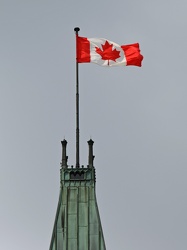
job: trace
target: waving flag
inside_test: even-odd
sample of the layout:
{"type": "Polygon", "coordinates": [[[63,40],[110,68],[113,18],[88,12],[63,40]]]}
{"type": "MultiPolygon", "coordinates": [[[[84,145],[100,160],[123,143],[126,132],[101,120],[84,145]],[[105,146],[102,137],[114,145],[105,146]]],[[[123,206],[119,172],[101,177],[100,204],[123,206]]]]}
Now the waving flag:
{"type": "Polygon", "coordinates": [[[103,38],[89,38],[81,37],[77,36],[77,62],[80,63],[90,63],[90,62],[98,64],[102,66],[128,66],[130,65],[137,66],[141,67],[141,62],[142,64],[143,57],[140,53],[139,44],[137,43],[126,45],[121,45],[121,46],[113,42],[103,38]]]}

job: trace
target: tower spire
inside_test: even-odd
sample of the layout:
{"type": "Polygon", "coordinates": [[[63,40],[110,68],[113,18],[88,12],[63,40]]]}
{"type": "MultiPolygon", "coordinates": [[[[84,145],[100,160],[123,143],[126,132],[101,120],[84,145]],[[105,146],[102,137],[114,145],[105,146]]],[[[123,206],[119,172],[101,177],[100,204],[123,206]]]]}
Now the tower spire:
{"type": "MultiPolygon", "coordinates": [[[[60,173],[60,192],[56,215],[49,250],[106,250],[106,249],[98,207],[96,198],[95,189],[96,182],[95,171],[93,164],[94,157],[93,154],[93,147],[94,141],[90,139],[88,143],[89,148],[88,165],[87,167],[82,166],[80,169],[79,148],[79,92],[78,69],[78,64],[76,59],[76,163],[75,167],[67,165],[67,159],[66,150],[67,142],[65,139],[61,142],[62,146],[62,159],[60,173]]],[[[77,48],[78,36],[78,31],[80,30],[77,26],[74,30],[76,34],[76,46],[77,48]]]]}

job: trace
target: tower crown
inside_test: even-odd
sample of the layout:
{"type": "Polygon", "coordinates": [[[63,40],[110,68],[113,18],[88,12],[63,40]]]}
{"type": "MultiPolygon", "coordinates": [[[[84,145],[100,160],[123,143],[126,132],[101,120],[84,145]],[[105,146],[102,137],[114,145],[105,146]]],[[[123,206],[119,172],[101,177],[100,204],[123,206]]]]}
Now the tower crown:
{"type": "Polygon", "coordinates": [[[90,139],[88,142],[89,149],[88,162],[88,167],[69,167],[67,164],[67,159],[66,150],[67,142],[66,140],[62,141],[62,160],[60,172],[60,181],[61,183],[59,199],[56,215],[50,246],[49,250],[106,250],[102,229],[98,208],[96,199],[95,188],[96,179],[95,176],[95,169],[93,165],[94,156],[93,155],[93,146],[94,142],[90,139]]]}

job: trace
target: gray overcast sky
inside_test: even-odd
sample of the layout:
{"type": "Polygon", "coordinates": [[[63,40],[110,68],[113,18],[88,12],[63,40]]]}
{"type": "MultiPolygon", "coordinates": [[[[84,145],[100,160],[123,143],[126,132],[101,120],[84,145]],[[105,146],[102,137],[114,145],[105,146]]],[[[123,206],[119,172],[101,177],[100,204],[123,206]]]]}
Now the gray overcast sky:
{"type": "Polygon", "coordinates": [[[97,197],[107,250],[187,250],[187,181],[187,118],[186,114],[187,100],[186,62],[187,22],[186,10],[187,4],[184,0],[173,1],[121,0],[114,1],[62,0],[0,0],[0,119],[0,200],[0,250],[47,250],[49,246],[59,194],[59,171],[61,156],[61,140],[65,137],[68,142],[69,165],[75,164],[75,42],[74,27],[81,27],[80,35],[88,37],[103,37],[120,44],[139,42],[144,56],[143,67],[126,67],[106,68],[93,64],[80,64],[80,98],[81,164],[87,165],[87,141],[91,137],[95,141],[94,148],[97,183],[97,197]]]}

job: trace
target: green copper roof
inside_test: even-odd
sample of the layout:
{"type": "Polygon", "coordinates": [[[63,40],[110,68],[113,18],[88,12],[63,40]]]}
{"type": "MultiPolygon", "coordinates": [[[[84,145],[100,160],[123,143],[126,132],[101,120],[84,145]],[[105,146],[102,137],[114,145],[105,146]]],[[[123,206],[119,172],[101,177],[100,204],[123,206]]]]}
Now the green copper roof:
{"type": "Polygon", "coordinates": [[[52,236],[51,242],[49,250],[104,250],[106,249],[104,240],[100,218],[96,199],[95,188],[95,169],[93,166],[93,148],[92,150],[93,143],[89,144],[89,163],[88,167],[76,168],[67,166],[66,147],[66,143],[62,143],[63,148],[62,167],[60,171],[61,175],[61,183],[59,200],[52,236]]]}

